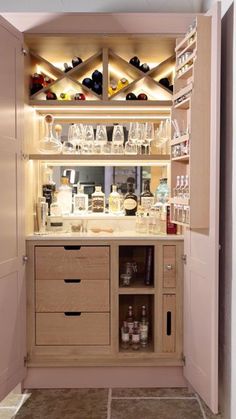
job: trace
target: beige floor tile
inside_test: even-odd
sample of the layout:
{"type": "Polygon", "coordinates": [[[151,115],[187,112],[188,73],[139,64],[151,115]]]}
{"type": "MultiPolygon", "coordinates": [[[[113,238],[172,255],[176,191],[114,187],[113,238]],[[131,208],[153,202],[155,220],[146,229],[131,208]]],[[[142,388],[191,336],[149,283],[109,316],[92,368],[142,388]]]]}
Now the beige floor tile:
{"type": "Polygon", "coordinates": [[[194,393],[189,392],[187,388],[135,388],[137,389],[131,388],[126,388],[128,389],[120,388],[115,388],[117,389],[112,389],[112,397],[193,397],[194,393]]]}

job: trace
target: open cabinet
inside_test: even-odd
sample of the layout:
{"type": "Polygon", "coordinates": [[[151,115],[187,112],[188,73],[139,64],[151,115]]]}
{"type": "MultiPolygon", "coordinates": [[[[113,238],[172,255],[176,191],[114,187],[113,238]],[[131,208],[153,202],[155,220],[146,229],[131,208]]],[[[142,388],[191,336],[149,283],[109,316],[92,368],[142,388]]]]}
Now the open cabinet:
{"type": "MultiPolygon", "coordinates": [[[[197,43],[205,36],[206,40],[203,57],[200,49],[195,51],[193,34],[185,36],[186,24],[192,23],[194,16],[184,18],[179,15],[174,18],[155,14],[155,23],[150,16],[144,16],[143,37],[145,38],[149,22],[154,33],[154,28],[160,27],[159,34],[164,35],[171,32],[177,41],[177,56],[179,44],[188,52],[188,67],[183,71],[177,67],[173,109],[175,117],[187,122],[189,118],[189,92],[195,88],[193,79],[190,85],[180,81],[187,73],[205,71],[208,85],[206,97],[207,102],[206,123],[203,127],[198,111],[192,117],[190,140],[194,139],[193,154],[181,159],[173,158],[172,185],[177,174],[189,174],[192,183],[190,201],[179,203],[190,207],[190,223],[184,221],[184,255],[183,356],[181,360],[181,342],[176,348],[170,324],[174,318],[175,308],[181,309],[181,300],[175,299],[175,292],[167,292],[163,287],[163,308],[166,314],[166,323],[159,323],[159,330],[166,329],[166,337],[163,341],[164,352],[177,353],[178,361],[178,375],[184,373],[188,383],[196,390],[215,413],[218,409],[218,263],[219,127],[219,4],[206,16],[197,16],[197,43]],[[209,170],[205,172],[206,184],[198,184],[196,159],[199,153],[205,158],[204,162],[198,157],[198,164],[208,165],[209,170]],[[178,103],[177,87],[186,98],[178,103]],[[198,151],[197,136],[201,136],[198,151]],[[208,66],[204,69],[204,55],[208,66]],[[164,17],[167,27],[161,24],[164,17]],[[191,158],[194,171],[191,175],[191,158]],[[200,125],[201,131],[195,133],[200,125]]],[[[1,37],[8,46],[4,65],[0,71],[1,77],[4,81],[1,102],[2,114],[7,116],[1,120],[1,178],[4,195],[4,210],[1,222],[1,233],[0,297],[4,320],[0,323],[2,339],[0,345],[1,356],[0,367],[0,394],[2,398],[18,382],[23,380],[26,373],[27,359],[25,328],[25,315],[24,243],[22,202],[23,171],[24,154],[30,154],[31,163],[43,160],[36,152],[34,145],[29,149],[23,148],[23,92],[21,88],[24,84],[23,57],[22,49],[23,43],[22,35],[1,19],[1,37]],[[5,179],[10,185],[6,188],[5,179]]],[[[87,97],[86,103],[76,105],[86,120],[86,112],[90,110],[93,118],[103,105],[112,113],[117,112],[116,107],[123,105],[128,116],[132,118],[132,108],[141,109],[139,101],[133,102],[132,107],[124,99],[127,94],[134,91],[138,96],[141,88],[148,97],[139,119],[155,118],[155,106],[162,109],[171,105],[172,93],[158,83],[163,75],[168,75],[170,65],[174,63],[173,54],[168,54],[153,64],[148,72],[144,74],[128,63],[128,57],[114,47],[119,37],[115,34],[113,47],[109,48],[109,35],[101,49],[94,48],[88,50],[83,63],[64,74],[50,56],[34,49],[34,41],[37,45],[37,34],[31,37],[30,53],[26,58],[28,68],[35,69],[37,65],[51,74],[50,88],[57,95],[65,85],[75,89],[80,88],[87,97]],[[92,92],[82,84],[82,79],[99,66],[103,67],[105,82],[101,93],[92,92]],[[128,84],[113,94],[109,94],[109,82],[116,77],[117,70],[127,77],[128,84]]],[[[146,351],[160,350],[155,316],[159,301],[155,294],[155,266],[151,273],[150,286],[143,291],[138,279],[131,291],[124,290],[118,283],[119,271],[115,271],[117,294],[112,296],[114,307],[119,307],[119,316],[116,320],[118,325],[130,303],[138,306],[148,304],[152,311],[149,315],[150,331],[150,341],[146,351]]],[[[116,382],[124,386],[127,382],[125,378],[133,372],[133,377],[139,377],[139,385],[145,385],[145,374],[151,374],[146,384],[154,383],[159,371],[168,375],[170,385],[176,385],[176,371],[159,363],[148,364],[149,370],[139,369],[147,367],[136,358],[132,368],[132,355],[125,353],[127,370],[118,362],[116,367],[105,362],[98,367],[103,369],[105,377],[118,376],[120,370],[123,377],[116,382]]],[[[39,342],[59,338],[46,330],[45,312],[53,301],[45,299],[51,278],[38,278],[37,284],[39,296],[37,301],[38,333],[35,338],[39,342]]],[[[45,101],[45,86],[32,94],[26,108],[28,122],[31,106],[35,106],[38,113],[43,113],[49,104],[53,114],[58,109],[67,119],[76,107],[69,99],[62,101],[45,101]]],[[[96,313],[102,310],[102,322],[104,329],[99,345],[103,346],[104,353],[109,353],[110,337],[105,331],[108,323],[107,278],[102,278],[104,299],[90,308],[96,313]]],[[[68,367],[53,366],[42,369],[42,377],[39,366],[36,367],[39,380],[33,378],[33,368],[29,368],[27,373],[31,378],[32,386],[37,386],[37,381],[43,387],[52,370],[63,380],[63,374],[76,374],[68,367]]],[[[114,253],[124,264],[125,259],[121,244],[114,247],[114,253]]],[[[90,374],[92,366],[99,387],[99,381],[96,372],[97,365],[90,365],[90,369],[82,366],[78,371],[90,374]]],[[[51,315],[51,332],[56,330],[58,316],[51,315]]],[[[118,336],[113,341],[113,347],[123,355],[118,336]]],[[[83,339],[94,343],[94,328],[83,339]]],[[[101,33],[108,33],[108,16],[103,22],[101,33]]],[[[73,326],[68,332],[73,346],[76,339],[73,326]]],[[[144,250],[140,247],[134,256],[142,261],[144,250]]],[[[38,50],[46,48],[48,35],[38,50]]],[[[93,290],[86,284],[88,299],[93,290]]],[[[176,202],[172,201],[172,218],[176,202]]],[[[158,384],[166,383],[163,375],[158,384]]],[[[155,243],[149,242],[150,249],[154,249],[155,243]]],[[[133,247],[126,251],[132,256],[133,247]]],[[[68,24],[69,20],[64,23],[64,33],[68,24]]],[[[199,104],[197,98],[194,106],[198,109],[199,104]]],[[[77,309],[76,303],[72,303],[73,310],[77,309]]],[[[129,22],[136,18],[130,14],[129,22]]],[[[59,159],[55,154],[50,159],[59,159]]],[[[61,347],[66,343],[60,339],[61,347]]],[[[69,158],[60,156],[61,161],[69,158]]],[[[94,313],[94,326],[97,317],[94,313]]],[[[167,283],[173,279],[168,276],[167,283]]],[[[189,140],[185,136],[181,141],[189,140]]],[[[199,100],[203,100],[201,92],[199,100]]],[[[39,136],[38,129],[35,137],[39,136]]]]}

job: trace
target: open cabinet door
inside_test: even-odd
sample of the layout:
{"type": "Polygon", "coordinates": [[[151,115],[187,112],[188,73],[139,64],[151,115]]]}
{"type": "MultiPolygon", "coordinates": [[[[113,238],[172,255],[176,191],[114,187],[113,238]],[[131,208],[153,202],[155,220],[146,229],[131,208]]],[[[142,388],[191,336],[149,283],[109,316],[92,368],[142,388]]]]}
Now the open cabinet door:
{"type": "MultiPolygon", "coordinates": [[[[219,3],[216,3],[206,16],[211,16],[211,85],[210,140],[210,177],[209,230],[186,230],[185,237],[185,247],[186,261],[184,277],[184,348],[185,362],[184,373],[187,380],[194,389],[204,400],[215,414],[218,410],[218,265],[219,243],[219,157],[220,129],[219,125],[220,117],[220,57],[221,53],[220,42],[220,28],[221,20],[219,3]]],[[[202,204],[199,198],[199,206],[202,204]]]]}
{"type": "Polygon", "coordinates": [[[2,61],[0,68],[1,91],[0,98],[0,182],[1,198],[0,221],[0,400],[6,396],[17,384],[23,380],[25,373],[24,361],[26,342],[25,324],[26,320],[25,312],[26,308],[23,258],[24,251],[23,212],[23,199],[21,151],[23,131],[23,90],[24,86],[22,44],[22,35],[8,24],[4,19],[0,17],[0,54],[2,61]]]}

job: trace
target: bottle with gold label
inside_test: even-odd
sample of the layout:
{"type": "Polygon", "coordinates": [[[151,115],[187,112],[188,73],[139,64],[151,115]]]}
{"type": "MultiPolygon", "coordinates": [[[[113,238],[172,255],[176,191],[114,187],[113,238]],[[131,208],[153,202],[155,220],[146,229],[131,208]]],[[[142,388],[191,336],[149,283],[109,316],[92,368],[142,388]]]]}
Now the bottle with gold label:
{"type": "Polygon", "coordinates": [[[121,210],[121,199],[120,195],[117,191],[117,187],[116,185],[112,185],[112,191],[109,196],[109,212],[115,214],[115,213],[119,213],[121,210]]]}
{"type": "Polygon", "coordinates": [[[101,213],[103,213],[105,209],[105,195],[102,191],[102,190],[101,186],[97,186],[95,187],[95,191],[92,195],[92,212],[101,213]]]}
{"type": "Polygon", "coordinates": [[[128,190],[126,196],[125,194],[124,202],[123,206],[124,204],[125,215],[132,216],[136,214],[138,204],[138,200],[137,195],[134,194],[134,192],[133,183],[128,183],[128,190]]]}

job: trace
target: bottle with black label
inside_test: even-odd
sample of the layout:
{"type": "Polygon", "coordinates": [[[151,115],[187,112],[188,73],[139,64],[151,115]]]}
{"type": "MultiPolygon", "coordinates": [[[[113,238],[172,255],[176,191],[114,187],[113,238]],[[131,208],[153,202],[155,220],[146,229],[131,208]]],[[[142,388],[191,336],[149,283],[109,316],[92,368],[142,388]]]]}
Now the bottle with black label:
{"type": "Polygon", "coordinates": [[[138,204],[138,200],[137,195],[134,194],[134,192],[133,183],[128,183],[128,190],[126,195],[125,196],[124,201],[124,205],[125,215],[130,216],[134,216],[136,213],[138,204]]]}
{"type": "Polygon", "coordinates": [[[52,179],[52,169],[48,167],[45,171],[44,174],[44,178],[42,188],[42,194],[45,198],[48,205],[48,213],[50,216],[50,207],[53,201],[53,197],[56,189],[56,185],[54,181],[52,179]]]}
{"type": "Polygon", "coordinates": [[[140,203],[144,210],[148,212],[149,212],[151,208],[154,204],[154,196],[152,192],[150,190],[150,180],[148,179],[144,181],[144,189],[140,196],[140,203]]]}

